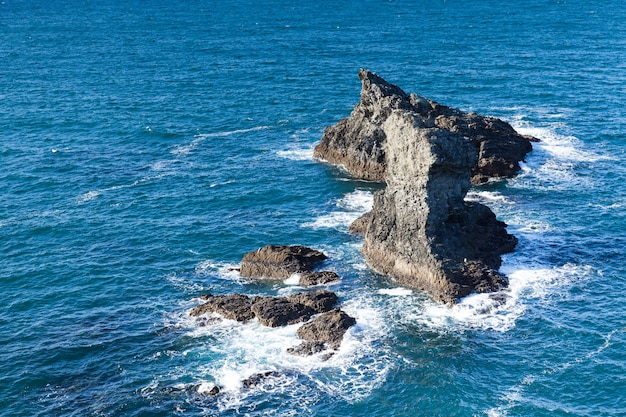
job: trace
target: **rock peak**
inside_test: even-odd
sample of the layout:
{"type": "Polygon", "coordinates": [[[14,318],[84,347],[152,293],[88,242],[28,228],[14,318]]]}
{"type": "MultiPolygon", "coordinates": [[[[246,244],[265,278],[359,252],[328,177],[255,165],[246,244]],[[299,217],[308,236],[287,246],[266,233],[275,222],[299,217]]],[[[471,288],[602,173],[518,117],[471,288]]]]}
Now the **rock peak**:
{"type": "Polygon", "coordinates": [[[365,235],[363,251],[366,260],[373,269],[392,276],[404,285],[427,291],[434,299],[451,304],[472,292],[495,291],[507,285],[507,279],[498,272],[502,254],[513,250],[518,240],[506,232],[506,225],[498,220],[487,206],[463,200],[472,182],[482,182],[489,178],[512,176],[519,168],[518,162],[531,149],[529,139],[517,134],[510,125],[500,120],[450,108],[414,94],[409,95],[370,71],[360,70],[359,77],[362,81],[361,100],[349,117],[326,129],[321,142],[315,149],[316,156],[345,166],[351,173],[361,178],[387,182],[386,189],[375,193],[373,210],[362,218],[358,227],[365,235]]]}

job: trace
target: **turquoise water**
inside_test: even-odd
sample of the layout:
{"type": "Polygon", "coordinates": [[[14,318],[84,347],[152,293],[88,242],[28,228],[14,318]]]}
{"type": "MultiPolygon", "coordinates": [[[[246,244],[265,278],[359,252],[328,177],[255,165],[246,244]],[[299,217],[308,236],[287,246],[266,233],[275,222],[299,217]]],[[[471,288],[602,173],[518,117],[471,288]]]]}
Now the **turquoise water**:
{"type": "Polygon", "coordinates": [[[626,223],[626,11],[620,2],[547,1],[513,2],[409,1],[317,2],[99,2],[3,0],[0,4],[0,331],[0,416],[206,416],[262,415],[371,416],[626,416],[626,310],[624,306],[626,223]],[[473,296],[451,310],[369,271],[360,253],[361,239],[346,233],[349,222],[368,209],[377,185],[353,180],[345,172],[311,159],[324,128],[349,114],[359,95],[358,68],[370,69],[404,89],[456,107],[504,118],[521,131],[541,138],[518,178],[473,189],[469,197],[487,203],[521,241],[516,251],[505,258],[503,268],[512,281],[506,305],[496,307],[485,297],[473,296]],[[342,275],[342,282],[331,287],[358,324],[347,335],[340,351],[331,360],[292,357],[284,349],[297,343],[294,326],[276,330],[226,321],[202,328],[186,314],[202,293],[288,294],[299,290],[292,283],[254,284],[230,271],[246,252],[269,243],[303,244],[322,249],[331,257],[326,266],[342,275]],[[253,390],[242,389],[239,382],[252,373],[277,370],[280,376],[253,390]],[[223,388],[217,398],[203,394],[215,384],[223,388]]]}

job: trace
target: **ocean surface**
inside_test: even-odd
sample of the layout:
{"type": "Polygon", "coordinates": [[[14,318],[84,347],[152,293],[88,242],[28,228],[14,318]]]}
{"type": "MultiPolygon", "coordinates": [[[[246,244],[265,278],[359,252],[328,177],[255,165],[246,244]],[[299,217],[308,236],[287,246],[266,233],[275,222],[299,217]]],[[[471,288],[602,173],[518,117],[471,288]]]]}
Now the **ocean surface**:
{"type": "Polygon", "coordinates": [[[626,416],[626,7],[619,1],[380,1],[116,1],[2,0],[0,8],[0,416],[626,416]],[[377,184],[355,180],[341,169],[313,159],[312,150],[326,127],[349,115],[360,95],[359,67],[369,69],[404,89],[444,104],[505,119],[521,132],[540,138],[518,177],[473,189],[467,197],[487,204],[520,240],[516,251],[505,257],[502,269],[511,278],[505,305],[498,305],[485,296],[471,296],[451,309],[369,270],[360,252],[362,238],[347,233],[347,225],[370,207],[377,184]],[[203,294],[283,295],[303,290],[292,282],[254,283],[233,271],[245,253],[270,243],[309,245],[330,255],[324,267],[338,272],[342,282],[328,287],[339,295],[342,308],[358,321],[330,360],[291,356],[285,349],[298,343],[295,326],[278,329],[227,321],[202,326],[187,314],[203,294]],[[255,389],[243,389],[241,380],[257,372],[279,371],[255,389]],[[222,388],[219,396],[206,394],[215,384],[222,388]]]}

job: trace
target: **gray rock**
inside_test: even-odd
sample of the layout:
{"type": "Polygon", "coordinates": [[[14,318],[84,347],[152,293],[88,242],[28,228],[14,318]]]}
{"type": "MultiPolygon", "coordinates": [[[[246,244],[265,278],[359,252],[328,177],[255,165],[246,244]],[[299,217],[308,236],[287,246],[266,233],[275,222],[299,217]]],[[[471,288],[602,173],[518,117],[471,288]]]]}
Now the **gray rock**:
{"type": "Polygon", "coordinates": [[[316,265],[326,259],[326,255],[319,251],[299,245],[292,246],[274,245],[268,245],[255,251],[247,253],[244,257],[241,263],[240,274],[244,277],[280,279],[288,278],[291,274],[311,271],[316,265]]]}
{"type": "Polygon", "coordinates": [[[305,305],[305,306],[309,307],[317,313],[322,313],[330,311],[335,306],[338,301],[338,298],[336,294],[330,291],[324,290],[319,291],[298,293],[287,297],[287,300],[292,303],[305,305]]]}
{"type": "Polygon", "coordinates": [[[303,286],[310,286],[324,284],[339,281],[339,277],[338,274],[332,271],[320,271],[316,272],[306,272],[302,273],[300,279],[299,284],[303,286]]]}
{"type": "Polygon", "coordinates": [[[513,249],[517,240],[506,232],[505,224],[497,220],[489,208],[481,204],[465,202],[464,198],[471,185],[470,176],[477,157],[472,141],[459,133],[437,127],[426,127],[423,118],[411,111],[394,110],[382,125],[386,135],[385,152],[387,160],[386,189],[376,193],[369,223],[366,229],[363,252],[368,263],[377,271],[393,276],[404,285],[428,291],[434,299],[447,303],[453,303],[473,291],[492,291],[506,285],[506,279],[495,270],[500,267],[500,255],[513,249]]]}
{"type": "Polygon", "coordinates": [[[351,317],[340,309],[335,309],[326,313],[318,315],[314,319],[300,327],[297,331],[297,335],[305,341],[305,346],[293,348],[300,353],[304,352],[308,349],[314,353],[313,351],[319,348],[319,344],[322,344],[328,348],[333,349],[337,349],[340,345],[344,335],[347,330],[356,323],[355,319],[351,317]]]}
{"type": "Polygon", "coordinates": [[[371,216],[372,216],[371,212],[367,212],[358,218],[350,224],[348,230],[353,233],[362,235],[366,233],[368,227],[371,220],[371,216]]]}
{"type": "Polygon", "coordinates": [[[315,314],[315,310],[308,306],[300,303],[295,303],[291,302],[285,298],[279,297],[254,297],[252,304],[252,310],[261,324],[271,327],[278,327],[305,321],[315,314]]]}
{"type": "Polygon", "coordinates": [[[326,129],[321,141],[314,150],[314,156],[334,164],[343,165],[353,175],[358,178],[375,181],[385,181],[388,162],[384,146],[388,136],[383,126],[389,116],[396,110],[411,112],[422,121],[420,129],[438,128],[469,138],[478,157],[473,163],[471,179],[475,183],[482,183],[491,178],[511,177],[520,170],[519,163],[532,148],[531,142],[538,139],[518,134],[508,123],[496,118],[483,116],[444,106],[415,94],[408,95],[398,87],[389,83],[370,71],[361,70],[359,74],[362,84],[360,100],[349,117],[326,129]]]}
{"type": "Polygon", "coordinates": [[[194,317],[198,317],[208,313],[217,313],[228,319],[245,322],[255,317],[251,309],[251,300],[246,295],[238,294],[217,296],[206,294],[201,297],[205,300],[204,304],[194,307],[190,312],[190,316],[194,317]]]}

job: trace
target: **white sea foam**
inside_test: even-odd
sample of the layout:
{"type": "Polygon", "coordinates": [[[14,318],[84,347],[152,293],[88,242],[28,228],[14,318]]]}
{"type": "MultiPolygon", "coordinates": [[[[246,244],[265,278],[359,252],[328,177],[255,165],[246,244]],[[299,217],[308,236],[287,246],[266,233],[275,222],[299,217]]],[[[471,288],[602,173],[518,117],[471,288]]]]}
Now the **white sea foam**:
{"type": "Polygon", "coordinates": [[[300,282],[301,274],[293,274],[288,278],[283,281],[283,282],[285,285],[294,286],[299,286],[300,282]]]}
{"type": "Polygon", "coordinates": [[[347,194],[336,202],[336,207],[340,209],[317,217],[313,222],[304,223],[302,227],[310,227],[314,229],[330,228],[341,229],[346,229],[352,222],[372,208],[373,204],[373,195],[370,191],[357,190],[347,194]]]}
{"type": "Polygon", "coordinates": [[[272,127],[270,126],[257,126],[252,128],[244,129],[240,129],[229,131],[224,131],[205,134],[200,134],[196,135],[194,139],[190,142],[186,144],[180,145],[174,148],[171,152],[174,155],[178,157],[184,157],[188,155],[198,147],[200,143],[206,140],[211,138],[222,137],[226,137],[234,135],[269,129],[272,127]]]}
{"type": "Polygon", "coordinates": [[[94,200],[100,196],[104,193],[124,189],[131,188],[136,186],[147,182],[161,179],[167,176],[171,175],[171,173],[164,173],[157,175],[144,177],[127,184],[113,186],[100,189],[96,190],[92,190],[82,194],[76,198],[77,203],[82,204],[94,200]]]}
{"type": "Polygon", "coordinates": [[[243,280],[239,272],[239,264],[216,262],[211,259],[200,262],[195,268],[195,273],[199,276],[215,275],[222,279],[237,282],[242,282],[243,280]]]}
{"type": "Polygon", "coordinates": [[[313,160],[313,156],[314,146],[309,147],[301,148],[294,148],[286,150],[277,151],[276,153],[279,157],[284,158],[291,160],[298,161],[313,160]]]}
{"type": "Polygon", "coordinates": [[[486,203],[508,204],[512,204],[514,203],[505,196],[498,192],[487,191],[481,190],[470,190],[467,194],[465,198],[466,201],[486,203]]]}
{"type": "Polygon", "coordinates": [[[538,138],[542,141],[533,144],[533,147],[541,149],[553,157],[561,161],[580,162],[596,162],[602,160],[612,160],[616,158],[608,155],[603,155],[590,150],[586,149],[582,141],[574,136],[561,134],[557,130],[560,124],[554,124],[548,127],[540,127],[532,126],[521,121],[513,122],[513,126],[520,134],[533,136],[538,138]]]}
{"type": "Polygon", "coordinates": [[[79,203],[83,203],[91,201],[97,198],[101,193],[101,192],[96,190],[92,190],[80,195],[77,199],[78,204],[79,203]]]}
{"type": "Polygon", "coordinates": [[[552,293],[557,288],[567,285],[576,279],[580,279],[589,275],[592,271],[591,267],[571,264],[567,264],[556,267],[547,267],[540,265],[529,265],[519,264],[512,260],[511,256],[505,256],[501,271],[509,276],[509,287],[498,292],[486,294],[474,294],[466,297],[453,307],[448,307],[427,300],[423,311],[417,312],[414,317],[418,321],[435,328],[471,328],[490,329],[498,331],[506,331],[515,326],[515,322],[526,309],[530,299],[543,299],[552,293]]]}
{"type": "Polygon", "coordinates": [[[394,288],[382,289],[378,290],[378,294],[384,295],[395,296],[408,296],[413,294],[413,292],[411,289],[400,287],[396,287],[398,288],[394,288]]]}

